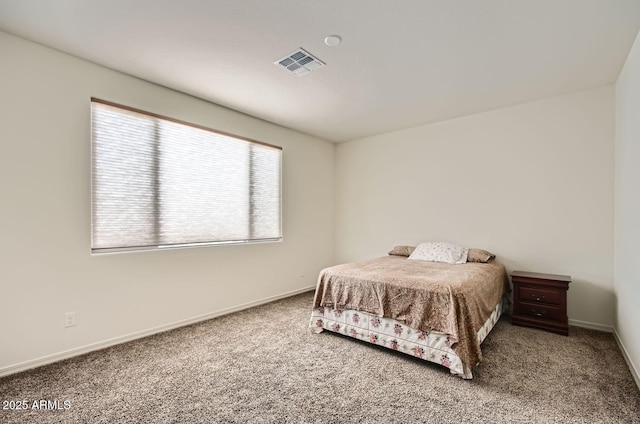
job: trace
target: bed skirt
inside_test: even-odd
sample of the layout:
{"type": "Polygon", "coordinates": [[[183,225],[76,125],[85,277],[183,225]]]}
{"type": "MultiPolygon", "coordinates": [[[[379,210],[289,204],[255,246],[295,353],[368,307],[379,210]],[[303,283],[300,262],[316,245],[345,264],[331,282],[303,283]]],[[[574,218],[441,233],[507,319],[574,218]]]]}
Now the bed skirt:
{"type": "MultiPolygon", "coordinates": [[[[417,357],[449,368],[451,373],[466,379],[472,379],[472,373],[471,368],[477,364],[463,364],[461,359],[450,346],[450,336],[446,334],[416,330],[402,323],[390,318],[380,317],[360,311],[350,310],[336,310],[325,307],[319,307],[312,310],[311,318],[309,326],[313,332],[319,333],[325,330],[338,333],[417,357]]],[[[503,309],[503,302],[499,302],[489,317],[477,333],[479,344],[483,341],[501,316],[503,309]]]]}

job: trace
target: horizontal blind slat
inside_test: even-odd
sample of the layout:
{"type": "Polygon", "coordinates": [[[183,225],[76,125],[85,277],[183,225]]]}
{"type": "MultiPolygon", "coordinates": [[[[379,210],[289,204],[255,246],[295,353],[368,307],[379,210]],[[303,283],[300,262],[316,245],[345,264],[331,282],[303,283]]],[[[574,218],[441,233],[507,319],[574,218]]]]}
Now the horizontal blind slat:
{"type": "Polygon", "coordinates": [[[96,252],[105,251],[190,245],[268,240],[278,240],[282,237],[281,222],[281,149],[240,139],[173,121],[99,102],[92,102],[92,250],[96,252]]]}

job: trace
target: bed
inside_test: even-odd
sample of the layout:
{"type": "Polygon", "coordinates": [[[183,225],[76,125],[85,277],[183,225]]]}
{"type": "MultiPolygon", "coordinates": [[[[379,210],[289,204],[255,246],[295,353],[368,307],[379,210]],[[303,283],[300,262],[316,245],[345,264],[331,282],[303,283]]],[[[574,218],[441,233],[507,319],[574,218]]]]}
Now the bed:
{"type": "Polygon", "coordinates": [[[416,249],[409,246],[398,246],[387,256],[329,267],[321,271],[317,283],[309,326],[316,333],[328,330],[414,356],[447,367],[452,374],[468,379],[473,378],[472,369],[482,361],[481,343],[497,322],[503,310],[505,296],[510,289],[505,268],[491,253],[477,249],[466,250],[463,261],[456,263],[412,259],[416,249]],[[403,254],[393,253],[403,247],[403,254]],[[476,252],[484,252],[479,257],[476,252]]]}

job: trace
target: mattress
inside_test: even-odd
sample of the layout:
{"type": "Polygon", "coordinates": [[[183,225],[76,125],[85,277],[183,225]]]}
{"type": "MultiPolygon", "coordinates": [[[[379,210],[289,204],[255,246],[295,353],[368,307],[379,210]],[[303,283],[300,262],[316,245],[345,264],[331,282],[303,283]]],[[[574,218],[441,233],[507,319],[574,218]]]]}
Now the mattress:
{"type": "Polygon", "coordinates": [[[319,275],[310,324],[314,331],[329,330],[380,345],[447,366],[452,372],[465,378],[472,378],[471,369],[482,361],[481,342],[497,321],[502,311],[502,300],[509,287],[506,271],[503,265],[496,262],[484,263],[449,264],[410,260],[404,257],[388,256],[359,262],[340,265],[324,269],[319,275]]]}

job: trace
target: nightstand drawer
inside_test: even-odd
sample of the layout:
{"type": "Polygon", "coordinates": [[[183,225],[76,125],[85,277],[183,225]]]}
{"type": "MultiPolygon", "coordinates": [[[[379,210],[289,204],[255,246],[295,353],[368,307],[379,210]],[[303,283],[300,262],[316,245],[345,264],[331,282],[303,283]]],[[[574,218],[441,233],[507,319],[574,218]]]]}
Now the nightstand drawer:
{"type": "Polygon", "coordinates": [[[560,319],[560,309],[555,307],[550,306],[546,306],[538,304],[533,304],[522,302],[517,306],[519,314],[524,315],[530,316],[543,319],[547,319],[556,321],[560,319]]]}
{"type": "Polygon", "coordinates": [[[560,293],[557,291],[546,290],[537,288],[525,287],[519,287],[520,293],[520,300],[524,302],[537,303],[539,302],[544,303],[558,305],[560,304],[560,293]]]}

